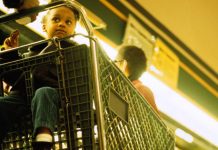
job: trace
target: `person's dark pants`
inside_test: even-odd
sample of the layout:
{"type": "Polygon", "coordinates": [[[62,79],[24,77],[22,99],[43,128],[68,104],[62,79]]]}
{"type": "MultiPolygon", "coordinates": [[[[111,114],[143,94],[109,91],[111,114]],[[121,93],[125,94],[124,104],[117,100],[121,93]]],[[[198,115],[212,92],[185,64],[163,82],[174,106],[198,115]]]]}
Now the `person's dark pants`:
{"type": "Polygon", "coordinates": [[[1,145],[2,141],[7,133],[13,125],[14,123],[19,121],[23,115],[28,114],[26,113],[30,112],[27,107],[25,103],[25,98],[21,96],[19,96],[21,95],[17,92],[12,91],[8,96],[0,97],[0,143],[1,145]]]}
{"type": "MultiPolygon", "coordinates": [[[[45,127],[49,128],[52,132],[54,131],[54,127],[57,122],[58,110],[58,105],[59,97],[58,92],[56,89],[49,87],[44,87],[37,89],[33,98],[31,106],[33,123],[34,129],[34,134],[36,130],[36,129],[40,127],[45,127]]],[[[0,97],[0,146],[2,142],[2,141],[7,133],[13,125],[15,122],[19,121],[21,117],[29,113],[31,108],[27,108],[24,98],[15,93],[14,95],[13,93],[8,96],[2,97],[0,97]]]]}

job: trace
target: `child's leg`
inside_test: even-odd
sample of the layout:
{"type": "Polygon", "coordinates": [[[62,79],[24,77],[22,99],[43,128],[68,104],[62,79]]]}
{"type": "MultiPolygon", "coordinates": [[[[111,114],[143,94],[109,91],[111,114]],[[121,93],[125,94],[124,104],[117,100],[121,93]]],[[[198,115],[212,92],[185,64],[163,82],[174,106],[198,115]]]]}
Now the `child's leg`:
{"type": "Polygon", "coordinates": [[[12,127],[14,123],[19,121],[21,117],[30,112],[30,109],[27,108],[25,103],[24,102],[24,98],[19,95],[19,93],[15,92],[11,92],[8,96],[2,97],[0,97],[0,133],[0,143],[2,143],[2,141],[10,128],[12,127]]]}
{"type": "Polygon", "coordinates": [[[52,142],[52,133],[57,122],[58,114],[58,108],[59,96],[58,92],[55,88],[47,87],[44,87],[37,89],[33,98],[32,103],[32,107],[31,105],[32,111],[33,122],[34,128],[34,137],[35,137],[41,140],[38,141],[40,141],[52,142]],[[39,137],[39,134],[44,134],[44,136],[39,137]]]}

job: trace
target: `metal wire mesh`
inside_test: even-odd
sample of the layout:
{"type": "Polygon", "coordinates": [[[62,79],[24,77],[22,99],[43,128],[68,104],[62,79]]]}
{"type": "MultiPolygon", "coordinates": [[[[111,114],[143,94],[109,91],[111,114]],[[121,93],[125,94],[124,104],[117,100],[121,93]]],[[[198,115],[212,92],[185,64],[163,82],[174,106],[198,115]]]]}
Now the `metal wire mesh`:
{"type": "MultiPolygon", "coordinates": [[[[95,109],[93,108],[94,92],[92,77],[92,69],[90,63],[91,62],[89,49],[84,45],[71,47],[43,55],[16,61],[2,65],[0,65],[0,69],[1,73],[10,70],[22,70],[25,74],[27,97],[28,104],[30,104],[33,93],[31,75],[31,70],[32,66],[50,63],[56,64],[58,77],[59,88],[61,99],[61,104],[59,114],[59,121],[56,127],[53,139],[55,143],[53,149],[74,149],[85,150],[98,149],[98,138],[95,131],[96,127],[95,120],[95,109]]],[[[173,150],[175,142],[174,140],[174,136],[151,108],[148,104],[132,85],[117,68],[107,57],[102,50],[98,50],[97,53],[98,68],[100,80],[102,103],[103,108],[105,133],[106,145],[107,150],[173,150]]],[[[32,139],[32,127],[31,116],[27,114],[20,123],[17,124],[4,140],[3,149],[32,149],[31,143],[32,139]]]]}
{"type": "MultiPolygon", "coordinates": [[[[59,115],[59,121],[56,127],[53,138],[55,144],[54,145],[53,149],[93,149],[94,137],[94,113],[92,100],[90,92],[90,81],[89,62],[90,60],[87,46],[83,45],[71,47],[64,49],[60,51],[53,52],[43,55],[20,60],[0,65],[1,75],[8,71],[12,71],[21,70],[25,75],[25,79],[27,99],[27,103],[29,106],[34,93],[32,85],[33,85],[31,78],[31,71],[33,67],[44,64],[55,64],[57,68],[58,79],[60,96],[61,97],[59,115]]],[[[12,130],[8,134],[4,141],[3,145],[3,149],[32,149],[31,143],[32,139],[32,128],[31,115],[27,114],[20,122],[16,124],[12,130]]]]}
{"type": "Polygon", "coordinates": [[[165,125],[161,120],[155,113],[150,106],[144,99],[136,90],[132,85],[109,59],[105,59],[105,54],[99,50],[98,53],[98,59],[101,87],[102,103],[104,112],[104,116],[106,136],[107,142],[106,140],[108,150],[146,150],[173,150],[175,142],[174,140],[174,136],[165,125]],[[118,103],[121,103],[118,109],[114,108],[118,103]]]}

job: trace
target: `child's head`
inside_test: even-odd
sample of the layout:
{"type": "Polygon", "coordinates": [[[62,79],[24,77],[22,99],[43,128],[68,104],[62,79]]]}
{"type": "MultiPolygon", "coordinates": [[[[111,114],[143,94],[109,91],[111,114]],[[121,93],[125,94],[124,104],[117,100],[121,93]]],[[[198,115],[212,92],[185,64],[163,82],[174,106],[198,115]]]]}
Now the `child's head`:
{"type": "Polygon", "coordinates": [[[46,32],[47,36],[47,38],[51,38],[55,37],[62,38],[70,35],[73,34],[76,26],[76,24],[79,19],[79,13],[75,9],[67,7],[68,6],[63,6],[59,7],[49,10],[46,16],[43,17],[42,22],[43,31],[46,32]]]}
{"type": "Polygon", "coordinates": [[[120,62],[120,64],[118,66],[125,74],[130,80],[137,80],[142,74],[145,71],[147,63],[147,59],[145,54],[143,50],[135,46],[130,45],[128,46],[121,46],[118,50],[118,54],[116,58],[116,61],[120,62]]]}

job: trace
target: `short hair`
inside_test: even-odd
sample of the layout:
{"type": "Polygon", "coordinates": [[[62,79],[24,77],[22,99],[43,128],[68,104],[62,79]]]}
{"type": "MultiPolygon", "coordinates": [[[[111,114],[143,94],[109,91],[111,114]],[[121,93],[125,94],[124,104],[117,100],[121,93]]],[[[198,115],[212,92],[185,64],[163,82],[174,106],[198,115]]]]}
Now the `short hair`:
{"type": "Polygon", "coordinates": [[[147,60],[146,56],[144,52],[141,48],[131,45],[128,45],[124,46],[120,46],[118,49],[118,54],[116,58],[117,61],[122,60],[124,60],[123,59],[127,61],[127,65],[129,72],[129,77],[128,77],[131,81],[136,80],[139,78],[146,69],[147,65],[147,60]]]}
{"type": "MultiPolygon", "coordinates": [[[[76,21],[79,22],[80,18],[80,13],[78,12],[79,11],[74,8],[66,5],[67,6],[59,6],[61,7],[65,7],[70,9],[70,11],[71,9],[74,14],[76,21]]],[[[43,24],[45,22],[46,18],[46,17],[52,9],[54,9],[59,8],[57,7],[55,8],[53,8],[49,10],[48,11],[46,15],[44,15],[41,21],[43,24]]]]}

